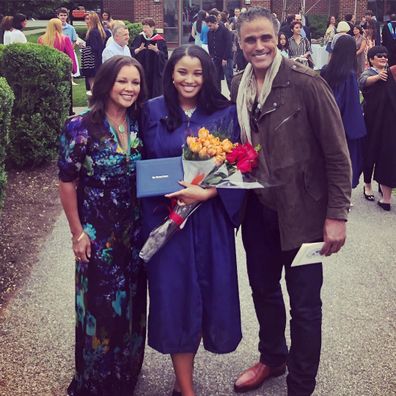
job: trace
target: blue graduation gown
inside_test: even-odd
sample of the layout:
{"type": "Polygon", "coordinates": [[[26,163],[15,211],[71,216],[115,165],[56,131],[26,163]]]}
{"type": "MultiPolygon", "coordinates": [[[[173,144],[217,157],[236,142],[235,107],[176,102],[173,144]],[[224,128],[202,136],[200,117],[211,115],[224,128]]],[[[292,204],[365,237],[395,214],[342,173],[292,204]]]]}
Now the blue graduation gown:
{"type": "Polygon", "coordinates": [[[337,85],[333,91],[337,103],[341,114],[344,127],[352,165],[352,187],[355,188],[359,183],[359,178],[363,168],[363,139],[367,133],[361,105],[359,99],[359,91],[357,83],[356,75],[352,72],[344,82],[337,85]]]}
{"type": "MultiPolygon", "coordinates": [[[[148,327],[148,344],[160,352],[168,354],[181,353],[194,353],[198,348],[201,336],[206,349],[215,353],[227,353],[235,350],[241,339],[240,313],[237,278],[234,228],[238,223],[238,213],[243,197],[243,191],[219,191],[218,196],[202,204],[188,220],[184,228],[175,234],[147,264],[149,285],[150,305],[148,327]]],[[[210,131],[225,134],[235,141],[240,137],[235,105],[208,115],[203,114],[197,109],[189,120],[184,116],[182,125],[174,131],[169,132],[162,120],[168,115],[163,96],[148,101],[144,109],[143,141],[145,149],[145,155],[147,159],[180,156],[187,136],[197,133],[199,128],[206,127],[210,131]]],[[[169,200],[162,197],[142,199],[143,222],[144,236],[147,237],[150,231],[162,223],[168,214],[169,200]]]]}

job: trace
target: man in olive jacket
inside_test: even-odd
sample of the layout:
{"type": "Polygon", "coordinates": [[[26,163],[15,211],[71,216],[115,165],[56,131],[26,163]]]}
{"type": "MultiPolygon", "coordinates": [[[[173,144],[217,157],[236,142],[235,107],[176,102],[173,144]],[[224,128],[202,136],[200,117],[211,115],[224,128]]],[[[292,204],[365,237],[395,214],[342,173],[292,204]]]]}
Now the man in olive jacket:
{"type": "Polygon", "coordinates": [[[259,387],[266,379],[283,374],[288,366],[287,386],[289,396],[304,396],[312,394],[320,358],[322,317],[320,293],[323,279],[321,263],[296,267],[291,267],[291,263],[302,243],[325,241],[321,253],[328,256],[339,251],[345,242],[347,213],[350,206],[351,184],[351,168],[344,129],[337,105],[326,82],[312,70],[282,57],[277,49],[277,25],[269,10],[258,7],[251,8],[240,16],[238,23],[240,45],[245,57],[249,63],[245,71],[234,78],[232,83],[231,98],[237,105],[242,140],[261,145],[259,164],[255,171],[258,178],[270,187],[249,192],[245,216],[242,226],[242,236],[247,258],[248,273],[257,317],[260,325],[259,342],[260,361],[240,375],[234,386],[235,392],[245,392],[259,387]],[[286,316],[280,281],[283,266],[291,305],[291,347],[288,352],[285,337],[286,316]]]}

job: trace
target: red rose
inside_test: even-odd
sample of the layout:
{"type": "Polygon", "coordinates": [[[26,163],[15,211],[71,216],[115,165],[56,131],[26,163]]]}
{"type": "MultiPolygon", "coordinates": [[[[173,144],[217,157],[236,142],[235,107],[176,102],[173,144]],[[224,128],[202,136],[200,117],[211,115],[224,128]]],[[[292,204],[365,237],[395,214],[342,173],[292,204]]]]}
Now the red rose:
{"type": "Polygon", "coordinates": [[[233,148],[231,152],[226,155],[226,159],[230,164],[234,164],[242,158],[244,154],[244,150],[242,145],[238,144],[233,148]]]}
{"type": "Polygon", "coordinates": [[[258,154],[255,148],[249,143],[244,143],[246,156],[249,160],[255,160],[258,158],[258,154]]]}
{"type": "Polygon", "coordinates": [[[242,173],[247,173],[251,172],[253,168],[252,167],[252,162],[249,160],[245,159],[240,161],[237,163],[237,169],[242,173]]]}

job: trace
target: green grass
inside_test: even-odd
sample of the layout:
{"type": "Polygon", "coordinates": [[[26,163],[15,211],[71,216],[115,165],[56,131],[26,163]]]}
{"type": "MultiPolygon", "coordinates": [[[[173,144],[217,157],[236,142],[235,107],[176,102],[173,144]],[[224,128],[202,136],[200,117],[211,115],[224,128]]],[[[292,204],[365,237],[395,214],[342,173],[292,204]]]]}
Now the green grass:
{"type": "MultiPolygon", "coordinates": [[[[76,107],[86,107],[87,105],[87,100],[85,82],[85,78],[81,78],[75,79],[75,83],[79,84],[77,86],[73,86],[73,106],[76,107]]],[[[81,52],[76,47],[76,52],[78,61],[80,66],[81,66],[81,52]]]]}
{"type": "Polygon", "coordinates": [[[80,78],[78,79],[74,79],[75,83],[79,84],[75,86],[73,86],[73,107],[87,107],[87,100],[85,84],[85,78],[80,78]]]}
{"type": "Polygon", "coordinates": [[[44,32],[40,33],[37,33],[29,35],[26,36],[28,42],[31,43],[36,43],[37,45],[37,41],[38,39],[44,32]]]}
{"type": "Polygon", "coordinates": [[[36,27],[38,26],[34,27],[33,26],[29,27],[25,27],[23,30],[24,32],[28,31],[41,29],[41,30],[45,31],[45,27],[36,27]]]}

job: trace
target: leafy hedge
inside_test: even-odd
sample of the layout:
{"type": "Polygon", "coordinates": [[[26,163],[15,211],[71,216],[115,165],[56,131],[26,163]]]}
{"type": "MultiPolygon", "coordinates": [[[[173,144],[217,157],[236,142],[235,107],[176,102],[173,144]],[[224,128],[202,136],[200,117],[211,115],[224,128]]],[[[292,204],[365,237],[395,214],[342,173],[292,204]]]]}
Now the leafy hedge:
{"type": "Polygon", "coordinates": [[[77,34],[81,39],[85,40],[85,38],[87,31],[87,27],[85,26],[74,26],[77,34]]]}
{"type": "Polygon", "coordinates": [[[126,27],[128,28],[129,32],[129,37],[130,35],[129,41],[129,45],[131,45],[133,41],[138,34],[142,32],[143,27],[141,23],[133,23],[129,21],[125,20],[126,27]]]}
{"type": "Polygon", "coordinates": [[[309,25],[311,33],[311,37],[314,39],[318,39],[324,36],[327,28],[327,23],[328,17],[325,15],[308,15],[309,25]]]}
{"type": "Polygon", "coordinates": [[[54,49],[36,44],[14,44],[6,46],[0,59],[0,69],[14,92],[15,100],[12,115],[10,134],[10,143],[7,150],[7,164],[20,168],[28,166],[33,167],[52,160],[57,155],[57,140],[58,134],[68,114],[70,99],[70,84],[71,62],[66,55],[54,49]]]}
{"type": "Polygon", "coordinates": [[[12,91],[5,78],[0,77],[0,210],[3,204],[6,184],[7,178],[5,167],[6,148],[9,142],[9,128],[11,119],[11,115],[14,99],[14,95],[12,91]]]}

